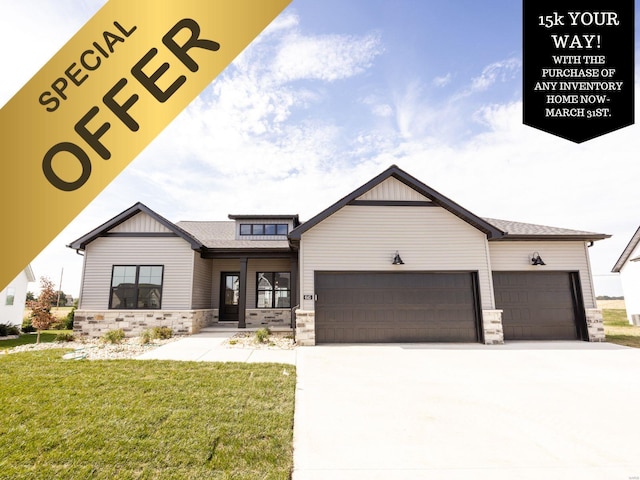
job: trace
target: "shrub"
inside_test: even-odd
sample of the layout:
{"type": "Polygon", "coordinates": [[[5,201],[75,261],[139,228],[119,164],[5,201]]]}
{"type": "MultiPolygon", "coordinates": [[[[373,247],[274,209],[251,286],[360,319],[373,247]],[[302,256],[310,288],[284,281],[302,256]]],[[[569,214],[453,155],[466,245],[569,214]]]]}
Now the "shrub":
{"type": "Polygon", "coordinates": [[[107,332],[101,337],[101,341],[105,343],[118,344],[124,340],[125,336],[123,329],[118,329],[114,330],[111,330],[107,332]]]}
{"type": "Polygon", "coordinates": [[[20,328],[15,325],[10,325],[8,329],[8,335],[20,335],[20,328]]]}
{"type": "Polygon", "coordinates": [[[167,327],[154,327],[152,330],[152,338],[155,339],[168,339],[172,337],[173,336],[173,332],[171,328],[167,327]]]}
{"type": "Polygon", "coordinates": [[[26,334],[27,333],[35,332],[35,328],[32,326],[30,317],[25,317],[23,320],[22,326],[21,328],[22,332],[26,334]]]}
{"type": "Polygon", "coordinates": [[[255,333],[256,340],[260,343],[265,343],[269,337],[271,333],[271,331],[267,328],[262,328],[258,330],[255,333]]]}
{"type": "Polygon", "coordinates": [[[62,323],[63,328],[66,330],[73,330],[74,319],[76,307],[74,306],[69,312],[65,318],[62,323]]]}
{"type": "Polygon", "coordinates": [[[0,337],[3,337],[8,335],[8,329],[9,325],[5,324],[0,324],[0,337]]]}
{"type": "Polygon", "coordinates": [[[73,334],[69,332],[60,332],[62,333],[58,333],[54,339],[55,342],[70,342],[75,340],[75,338],[73,334]]]}
{"type": "Polygon", "coordinates": [[[143,345],[151,343],[153,336],[151,331],[147,329],[141,332],[141,333],[139,341],[141,345],[143,345]]]}

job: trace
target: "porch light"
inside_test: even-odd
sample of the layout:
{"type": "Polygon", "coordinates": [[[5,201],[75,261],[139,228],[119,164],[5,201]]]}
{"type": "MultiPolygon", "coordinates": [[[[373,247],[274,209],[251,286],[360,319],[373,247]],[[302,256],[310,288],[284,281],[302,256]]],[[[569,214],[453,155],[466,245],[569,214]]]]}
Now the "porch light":
{"type": "Polygon", "coordinates": [[[534,252],[532,255],[531,261],[531,265],[538,266],[543,266],[547,264],[543,261],[538,252],[534,252]]]}
{"type": "Polygon", "coordinates": [[[403,265],[404,263],[400,256],[398,251],[396,251],[393,260],[392,264],[395,265],[403,265]]]}

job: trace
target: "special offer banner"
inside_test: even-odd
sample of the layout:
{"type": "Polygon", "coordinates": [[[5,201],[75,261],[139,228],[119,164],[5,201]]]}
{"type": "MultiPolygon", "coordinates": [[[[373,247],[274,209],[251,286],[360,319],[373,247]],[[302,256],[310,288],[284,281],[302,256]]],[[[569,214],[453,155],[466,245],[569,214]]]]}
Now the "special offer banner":
{"type": "Polygon", "coordinates": [[[580,143],[633,124],[634,120],[634,0],[523,0],[523,123],[574,142],[580,143]]]}
{"type": "MultiPolygon", "coordinates": [[[[0,204],[4,205],[2,234],[0,238],[0,289],[4,287],[179,114],[292,0],[110,0],[0,111],[0,204]]],[[[18,44],[4,48],[20,48],[18,44]]]]}

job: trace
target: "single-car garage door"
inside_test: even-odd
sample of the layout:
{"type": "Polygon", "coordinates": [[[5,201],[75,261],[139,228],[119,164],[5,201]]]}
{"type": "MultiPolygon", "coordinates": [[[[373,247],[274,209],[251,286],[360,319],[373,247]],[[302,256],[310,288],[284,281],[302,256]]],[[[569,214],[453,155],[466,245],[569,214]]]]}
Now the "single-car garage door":
{"type": "Polygon", "coordinates": [[[434,342],[478,342],[476,278],[474,273],[406,273],[384,272],[317,272],[315,277],[316,293],[316,343],[434,342]]]}
{"type": "Polygon", "coordinates": [[[493,272],[493,277],[496,308],[503,310],[502,321],[505,340],[579,340],[583,320],[579,307],[582,302],[577,273],[561,272],[493,272]]]}

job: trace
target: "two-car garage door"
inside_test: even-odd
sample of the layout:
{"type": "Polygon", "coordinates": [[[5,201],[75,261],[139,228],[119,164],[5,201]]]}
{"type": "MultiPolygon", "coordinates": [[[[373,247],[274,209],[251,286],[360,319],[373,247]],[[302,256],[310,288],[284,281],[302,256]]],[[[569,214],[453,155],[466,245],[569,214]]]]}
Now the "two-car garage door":
{"type": "Polygon", "coordinates": [[[316,272],[316,343],[440,342],[478,342],[478,306],[474,273],[430,273],[415,272],[407,273],[385,272],[316,272]]]}
{"type": "MultiPolygon", "coordinates": [[[[438,272],[316,272],[316,343],[436,342],[481,342],[479,323],[480,310],[476,273],[438,272]]],[[[574,340],[586,337],[586,325],[578,273],[566,272],[493,272],[493,277],[496,308],[503,310],[502,321],[505,340],[574,340]]]]}

